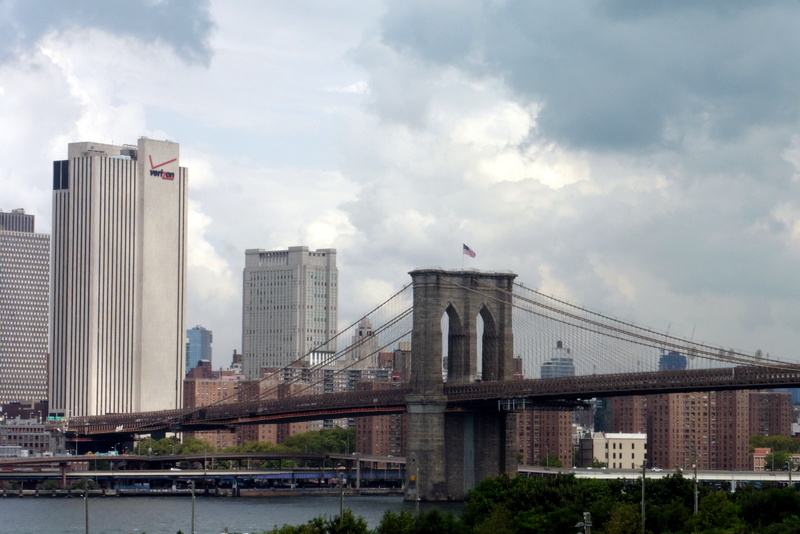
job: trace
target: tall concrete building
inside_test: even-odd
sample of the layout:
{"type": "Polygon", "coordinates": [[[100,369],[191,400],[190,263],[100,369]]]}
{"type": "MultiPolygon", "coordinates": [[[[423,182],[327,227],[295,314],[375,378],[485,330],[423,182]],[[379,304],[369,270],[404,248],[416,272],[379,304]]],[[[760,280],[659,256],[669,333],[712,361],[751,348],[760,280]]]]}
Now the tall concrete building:
{"type": "Polygon", "coordinates": [[[11,212],[0,212],[0,403],[46,400],[47,396],[47,365],[48,343],[50,251],[50,235],[34,233],[34,215],[25,214],[24,209],[16,209],[11,212]]]}
{"type": "Polygon", "coordinates": [[[212,348],[213,336],[211,331],[199,325],[186,331],[186,366],[184,375],[188,374],[191,369],[197,366],[198,362],[201,360],[212,362],[212,348]]]}
{"type": "Polygon", "coordinates": [[[360,369],[375,368],[379,367],[379,355],[380,349],[377,337],[368,317],[364,317],[360,321],[357,328],[352,337],[350,346],[345,355],[345,360],[342,365],[352,369],[360,369]]]}
{"type": "Polygon", "coordinates": [[[67,160],[53,162],[53,217],[51,343],[52,358],[49,391],[50,411],[70,416],[169,409],[181,406],[184,370],[186,257],[187,169],[179,166],[179,144],[140,138],[137,145],[113,145],[84,142],[69,144],[67,160]]]}
{"type": "Polygon", "coordinates": [[[306,246],[294,246],[287,250],[267,251],[259,249],[246,249],[243,285],[242,358],[244,375],[252,380],[259,377],[261,369],[267,367],[283,367],[313,351],[336,351],[335,343],[327,343],[336,333],[338,304],[338,275],[335,249],[321,249],[311,252],[306,246]]]}

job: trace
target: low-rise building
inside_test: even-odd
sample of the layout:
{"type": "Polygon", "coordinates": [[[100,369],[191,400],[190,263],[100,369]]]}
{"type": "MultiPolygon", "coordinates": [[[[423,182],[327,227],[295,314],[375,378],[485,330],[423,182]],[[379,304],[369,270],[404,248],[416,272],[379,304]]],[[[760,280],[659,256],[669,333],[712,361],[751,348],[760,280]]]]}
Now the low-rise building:
{"type": "Polygon", "coordinates": [[[597,463],[603,464],[611,469],[640,469],[647,459],[647,435],[643,433],[616,433],[586,432],[579,442],[579,467],[591,467],[597,463]]]}
{"type": "Polygon", "coordinates": [[[51,454],[56,448],[53,434],[47,429],[44,421],[36,419],[7,418],[0,421],[0,445],[6,455],[11,451],[18,451],[17,456],[39,456],[51,454]]]}

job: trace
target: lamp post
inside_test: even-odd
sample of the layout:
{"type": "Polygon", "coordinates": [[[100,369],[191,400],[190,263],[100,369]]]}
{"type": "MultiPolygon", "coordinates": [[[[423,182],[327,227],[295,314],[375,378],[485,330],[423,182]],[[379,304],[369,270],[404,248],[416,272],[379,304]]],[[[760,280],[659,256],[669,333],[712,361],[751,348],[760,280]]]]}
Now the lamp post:
{"type": "Polygon", "coordinates": [[[340,524],[343,517],[343,505],[344,487],[343,468],[341,464],[337,464],[337,479],[339,484],[340,492],[340,515],[339,513],[340,520],[340,524]]]}
{"type": "Polygon", "coordinates": [[[645,490],[646,472],[646,468],[647,460],[644,460],[642,467],[642,477],[641,500],[641,530],[642,534],[646,533],[645,532],[645,521],[646,517],[645,502],[645,490]]]}
{"type": "Polygon", "coordinates": [[[346,450],[346,454],[349,454],[349,440],[340,440],[341,442],[345,444],[346,450]]]}
{"type": "Polygon", "coordinates": [[[698,487],[697,472],[697,468],[696,457],[693,465],[694,471],[694,514],[697,515],[698,511],[698,487]]]}
{"type": "Polygon", "coordinates": [[[191,534],[195,534],[196,530],[195,529],[195,480],[191,480],[190,485],[192,501],[191,514],[191,534]]]}
{"type": "Polygon", "coordinates": [[[792,463],[790,459],[786,464],[787,465],[788,475],[788,481],[790,488],[792,485],[792,463]]]}
{"type": "Polygon", "coordinates": [[[84,505],[85,527],[85,533],[89,534],[90,530],[89,529],[89,514],[88,491],[88,477],[84,479],[84,505]]]}
{"type": "Polygon", "coordinates": [[[418,519],[420,516],[420,505],[421,497],[420,495],[421,489],[419,473],[419,467],[420,466],[416,465],[416,514],[418,519]]]}

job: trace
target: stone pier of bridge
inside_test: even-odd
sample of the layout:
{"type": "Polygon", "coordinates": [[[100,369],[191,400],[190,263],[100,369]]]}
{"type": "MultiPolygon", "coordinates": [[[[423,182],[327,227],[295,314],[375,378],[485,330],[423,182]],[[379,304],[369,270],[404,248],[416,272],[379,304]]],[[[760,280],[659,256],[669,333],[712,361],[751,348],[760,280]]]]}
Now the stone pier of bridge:
{"type": "Polygon", "coordinates": [[[408,430],[407,439],[406,499],[432,501],[463,500],[468,490],[483,478],[506,473],[513,477],[517,470],[516,419],[512,412],[446,412],[443,372],[443,342],[447,343],[447,384],[474,382],[480,376],[482,380],[511,380],[513,376],[512,291],[515,274],[510,273],[422,269],[411,272],[413,293],[413,317],[410,380],[411,392],[406,398],[408,430]],[[480,355],[478,351],[479,316],[483,323],[480,355]],[[448,325],[447,340],[443,339],[443,315],[448,325]]]}

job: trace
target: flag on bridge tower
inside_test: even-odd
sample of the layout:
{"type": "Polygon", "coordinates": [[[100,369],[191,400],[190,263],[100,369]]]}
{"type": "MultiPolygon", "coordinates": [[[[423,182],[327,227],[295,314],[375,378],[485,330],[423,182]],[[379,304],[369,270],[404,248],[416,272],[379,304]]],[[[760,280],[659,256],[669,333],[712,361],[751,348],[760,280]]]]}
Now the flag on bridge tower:
{"type": "Polygon", "coordinates": [[[471,257],[474,258],[476,257],[476,253],[469,247],[465,244],[463,244],[463,254],[471,257]]]}

